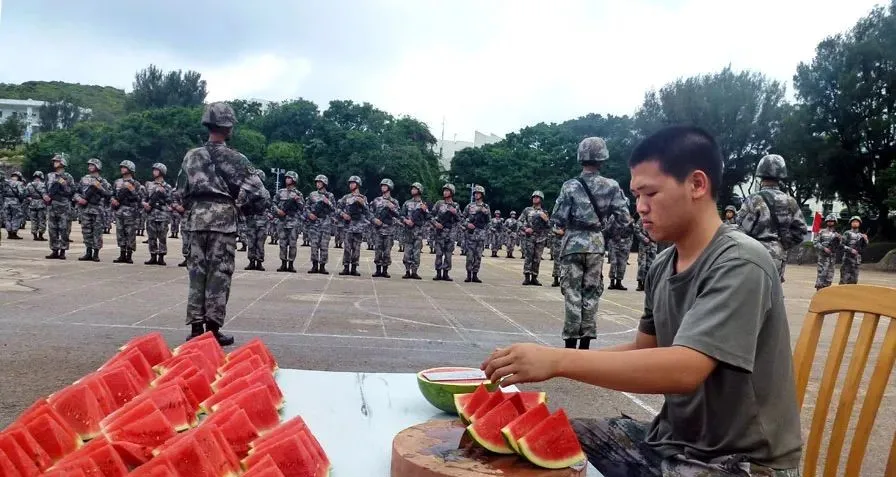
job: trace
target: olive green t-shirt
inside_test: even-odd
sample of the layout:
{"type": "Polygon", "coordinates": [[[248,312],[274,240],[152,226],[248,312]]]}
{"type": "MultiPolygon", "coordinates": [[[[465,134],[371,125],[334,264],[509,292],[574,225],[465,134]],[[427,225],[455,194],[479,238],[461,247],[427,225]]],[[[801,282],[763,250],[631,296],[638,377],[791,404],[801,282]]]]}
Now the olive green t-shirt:
{"type": "Polygon", "coordinates": [[[778,272],[767,250],[758,242],[728,225],[722,225],[695,263],[681,273],[676,273],[677,252],[673,246],[659,255],[648,273],[646,282],[645,313],[639,325],[640,332],[656,336],[659,347],[682,346],[696,350],[718,361],[717,367],[693,394],[666,394],[663,406],[651,425],[645,442],[665,456],[680,454],[705,462],[724,456],[738,455],[751,462],[778,469],[799,467],[801,450],[800,424],[793,376],[789,329],[778,272]]]}

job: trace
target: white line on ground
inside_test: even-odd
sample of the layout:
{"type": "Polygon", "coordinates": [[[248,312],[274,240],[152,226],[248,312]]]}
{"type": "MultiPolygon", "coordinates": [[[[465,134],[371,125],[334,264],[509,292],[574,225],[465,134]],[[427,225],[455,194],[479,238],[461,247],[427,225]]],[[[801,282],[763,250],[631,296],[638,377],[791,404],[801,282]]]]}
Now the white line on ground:
{"type": "Polygon", "coordinates": [[[372,277],[371,262],[366,262],[367,270],[370,275],[370,280],[373,291],[374,297],[376,302],[377,310],[380,315],[380,323],[382,331],[384,337],[388,337],[386,330],[385,323],[382,317],[381,305],[377,291],[374,277],[372,277]]]}
{"type": "MultiPolygon", "coordinates": [[[[83,288],[93,287],[101,283],[113,281],[126,280],[126,277],[133,277],[147,273],[148,270],[143,269],[135,273],[124,274],[114,277],[98,280],[88,281],[84,282],[80,281],[77,283],[83,283],[77,286],[47,293],[43,293],[31,294],[27,297],[16,300],[0,303],[0,306],[21,303],[33,300],[42,300],[48,297],[64,293],[83,288]]],[[[83,274],[93,269],[81,269],[77,273],[83,274]]]]}
{"type": "Polygon", "coordinates": [[[454,317],[443,308],[436,303],[434,299],[424,292],[419,286],[415,284],[415,287],[420,293],[442,317],[462,340],[466,342],[471,341],[460,330],[464,328],[454,317]]]}
{"type": "Polygon", "coordinates": [[[278,282],[274,284],[263,293],[258,296],[241,310],[234,315],[223,323],[226,325],[234,320],[241,315],[252,306],[260,300],[265,297],[281,284],[291,276],[287,275],[282,277],[278,282]]]}
{"type": "Polygon", "coordinates": [[[188,301],[185,299],[174,304],[169,306],[164,309],[152,314],[147,317],[136,322],[131,325],[136,326],[145,322],[163,313],[179,306],[183,305],[188,301]]]}
{"type": "Polygon", "coordinates": [[[323,288],[319,297],[315,304],[315,305],[306,321],[302,327],[301,334],[305,334],[309,328],[311,324],[315,314],[319,307],[325,295],[325,294],[331,283],[334,275],[331,273],[328,277],[327,281],[323,288]]]}
{"type": "Polygon", "coordinates": [[[65,313],[48,318],[42,321],[46,323],[67,316],[89,309],[105,305],[114,301],[143,292],[147,290],[173,282],[177,280],[188,278],[184,276],[178,276],[178,277],[146,287],[140,288],[136,290],[110,298],[109,299],[97,302],[69,311],[65,313]]]}

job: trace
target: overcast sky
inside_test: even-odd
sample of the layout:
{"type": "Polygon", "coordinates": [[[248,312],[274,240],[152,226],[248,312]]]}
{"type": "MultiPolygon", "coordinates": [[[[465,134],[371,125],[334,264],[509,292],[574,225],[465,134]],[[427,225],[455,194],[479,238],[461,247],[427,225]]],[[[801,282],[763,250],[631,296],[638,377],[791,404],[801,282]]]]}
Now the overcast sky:
{"type": "Polygon", "coordinates": [[[798,62],[811,60],[816,45],[823,37],[849,28],[881,0],[543,0],[539,1],[407,0],[0,0],[0,82],[53,80],[114,86],[130,90],[134,72],[153,63],[165,69],[198,70],[208,82],[209,100],[240,98],[287,99],[302,96],[324,107],[332,99],[367,101],[394,114],[408,114],[428,122],[437,137],[445,117],[445,139],[472,140],[473,129],[502,135],[539,121],[558,122],[591,112],[631,114],[638,108],[645,91],[684,76],[716,71],[729,64],[738,69],[756,69],[790,84],[798,62]]]}

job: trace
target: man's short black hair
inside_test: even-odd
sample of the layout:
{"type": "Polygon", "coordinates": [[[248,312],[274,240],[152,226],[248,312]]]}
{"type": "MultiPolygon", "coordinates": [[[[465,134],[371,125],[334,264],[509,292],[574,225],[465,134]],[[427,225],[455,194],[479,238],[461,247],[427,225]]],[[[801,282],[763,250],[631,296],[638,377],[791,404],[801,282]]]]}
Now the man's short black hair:
{"type": "Polygon", "coordinates": [[[631,168],[648,161],[657,161],[663,172],[682,182],[693,172],[697,170],[703,171],[709,179],[710,192],[714,200],[718,198],[724,166],[724,162],[720,148],[712,136],[701,128],[693,126],[676,125],[663,128],[644,139],[636,146],[629,160],[629,167],[631,168]]]}

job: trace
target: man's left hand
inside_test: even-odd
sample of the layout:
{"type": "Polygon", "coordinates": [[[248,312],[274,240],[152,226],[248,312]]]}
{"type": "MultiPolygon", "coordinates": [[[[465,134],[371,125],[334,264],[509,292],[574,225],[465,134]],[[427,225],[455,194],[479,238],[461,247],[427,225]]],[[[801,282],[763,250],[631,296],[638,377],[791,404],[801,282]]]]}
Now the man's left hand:
{"type": "Polygon", "coordinates": [[[528,343],[514,344],[507,348],[498,348],[482,363],[481,368],[492,382],[501,382],[501,387],[522,383],[543,381],[556,376],[559,359],[559,349],[528,343]]]}

